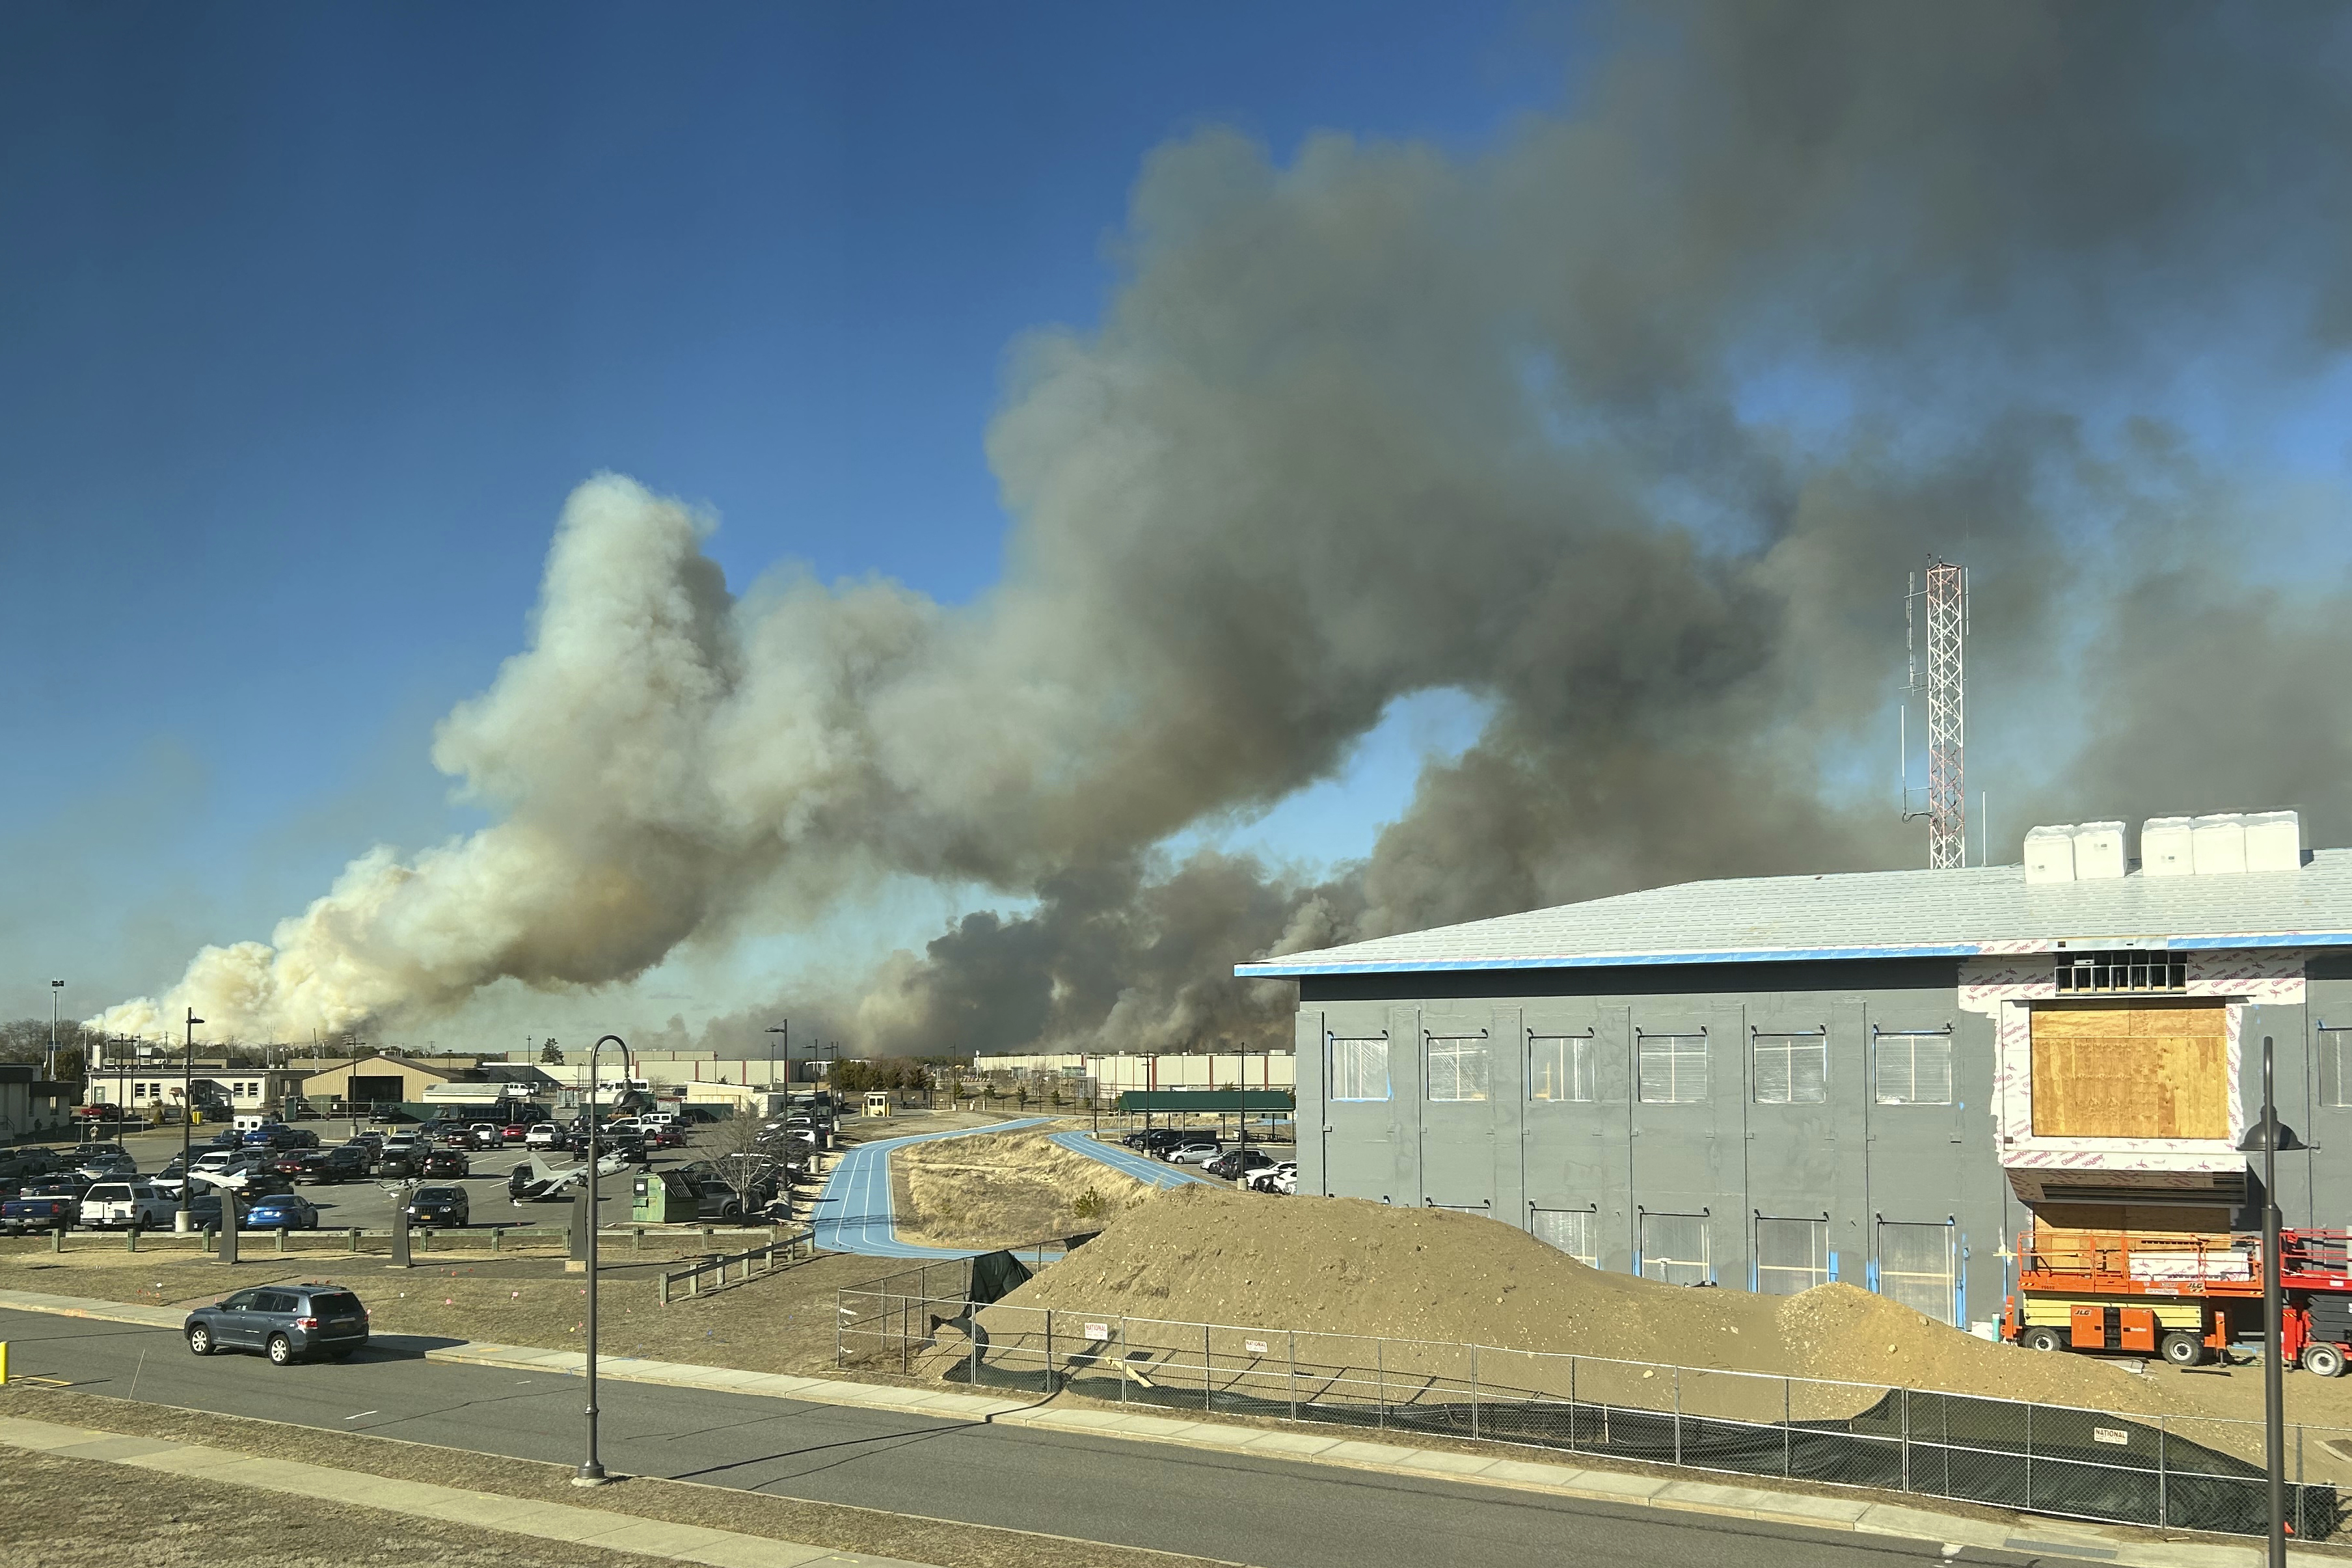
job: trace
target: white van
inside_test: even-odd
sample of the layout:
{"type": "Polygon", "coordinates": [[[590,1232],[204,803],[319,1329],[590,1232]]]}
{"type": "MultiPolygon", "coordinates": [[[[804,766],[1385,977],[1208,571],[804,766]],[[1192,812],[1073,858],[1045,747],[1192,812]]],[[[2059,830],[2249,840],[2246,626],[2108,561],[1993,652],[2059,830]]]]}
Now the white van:
{"type": "Polygon", "coordinates": [[[257,1113],[240,1113],[234,1117],[232,1124],[234,1130],[241,1135],[277,1122],[279,1119],[275,1116],[257,1113]]]}
{"type": "Polygon", "coordinates": [[[83,1195],[79,1210],[79,1223],[86,1228],[148,1228],[169,1227],[174,1223],[177,1201],[162,1194],[149,1182],[102,1182],[92,1185],[83,1195]]]}

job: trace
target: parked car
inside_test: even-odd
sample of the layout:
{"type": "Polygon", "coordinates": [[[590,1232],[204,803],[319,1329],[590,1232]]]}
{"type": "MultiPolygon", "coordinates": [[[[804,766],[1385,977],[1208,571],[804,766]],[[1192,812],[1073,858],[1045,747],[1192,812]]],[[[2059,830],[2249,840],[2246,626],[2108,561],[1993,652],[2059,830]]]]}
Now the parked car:
{"type": "Polygon", "coordinates": [[[232,1128],[216,1133],[211,1138],[203,1142],[200,1146],[209,1149],[235,1149],[242,1147],[245,1142],[245,1134],[232,1128]]]}
{"type": "Polygon", "coordinates": [[[569,1136],[563,1129],[552,1121],[541,1121],[529,1126],[523,1140],[524,1147],[529,1150],[560,1150],[568,1146],[569,1136]]]}
{"type": "Polygon", "coordinates": [[[55,1157],[49,1149],[36,1144],[0,1150],[0,1180],[21,1182],[26,1179],[50,1173],[56,1167],[55,1157]]]}
{"type": "Polygon", "coordinates": [[[151,1182],[102,1181],[92,1184],[82,1195],[78,1216],[79,1224],[88,1228],[153,1228],[171,1226],[177,1206],[175,1197],[162,1194],[151,1182]]]}
{"type": "Polygon", "coordinates": [[[457,1149],[433,1150],[424,1156],[417,1173],[428,1178],[464,1178],[470,1174],[468,1154],[457,1149]]]}
{"type": "Polygon", "coordinates": [[[474,1149],[487,1149],[498,1147],[503,1142],[500,1124],[485,1121],[470,1124],[465,1131],[465,1145],[474,1149]]]}
{"type": "Polygon", "coordinates": [[[1162,1156],[1169,1163],[1204,1165],[1218,1156],[1222,1149],[1221,1143],[1213,1139],[1195,1138],[1169,1149],[1162,1156]]]}
{"type": "Polygon", "coordinates": [[[1201,1137],[1200,1133],[1181,1130],[1160,1128],[1131,1133],[1122,1142],[1147,1153],[1164,1156],[1167,1151],[1201,1137]]]}
{"type": "Polygon", "coordinates": [[[342,1156],[354,1166],[361,1177],[372,1173],[377,1165],[381,1145],[380,1141],[373,1142],[361,1139],[354,1139],[326,1152],[330,1156],[342,1156]]]}
{"type": "Polygon", "coordinates": [[[521,1121],[514,1121],[506,1124],[499,1129],[501,1145],[518,1145],[524,1142],[531,1124],[521,1121]]]}
{"type": "Polygon", "coordinates": [[[1295,1162],[1283,1162],[1251,1176],[1247,1184],[1250,1189],[1256,1192],[1286,1195],[1295,1195],[1297,1168],[1295,1162]]]}
{"type": "Polygon", "coordinates": [[[342,1144],[331,1150],[308,1151],[301,1155],[302,1168],[294,1177],[298,1184],[330,1184],[365,1178],[368,1168],[364,1151],[342,1144]]]}
{"type": "Polygon", "coordinates": [[[237,1291],[213,1305],[190,1311],[183,1330],[192,1353],[207,1356],[220,1350],[259,1350],[275,1364],[284,1365],[307,1356],[323,1355],[341,1360],[366,1344],[369,1315],[354,1293],[341,1286],[315,1283],[261,1287],[237,1291]]]}
{"type": "Polygon", "coordinates": [[[378,1166],[378,1174],[389,1178],[407,1178],[422,1173],[421,1168],[425,1157],[432,1152],[432,1146],[419,1138],[395,1138],[385,1142],[378,1166]]]}
{"type": "Polygon", "coordinates": [[[297,1180],[302,1175],[309,1152],[294,1149],[270,1152],[259,1168],[271,1173],[297,1180]]]}
{"type": "Polygon", "coordinates": [[[418,1188],[412,1195],[405,1211],[411,1224],[442,1227],[464,1227],[470,1224],[468,1196],[464,1189],[453,1186],[428,1186],[418,1188]]]}
{"type": "Polygon", "coordinates": [[[320,1223],[320,1210],[308,1200],[290,1192],[266,1194],[253,1200],[245,1209],[242,1227],[253,1229],[318,1229],[320,1223]]]}
{"type": "Polygon", "coordinates": [[[1228,1181],[1255,1174],[1274,1168],[1276,1163],[1271,1156],[1256,1149],[1244,1150],[1236,1149],[1221,1154],[1206,1163],[1202,1172],[1209,1176],[1228,1181]]]}
{"type": "Polygon", "coordinates": [[[74,1170],[93,1181],[138,1173],[136,1160],[117,1145],[84,1145],[74,1152],[74,1170]]]}

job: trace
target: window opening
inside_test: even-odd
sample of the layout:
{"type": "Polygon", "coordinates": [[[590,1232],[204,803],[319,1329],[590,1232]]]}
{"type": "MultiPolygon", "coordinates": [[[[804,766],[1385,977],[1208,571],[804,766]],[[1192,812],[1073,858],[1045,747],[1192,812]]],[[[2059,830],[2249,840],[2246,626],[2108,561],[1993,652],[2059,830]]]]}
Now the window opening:
{"type": "Polygon", "coordinates": [[[1829,1281],[1827,1219],[1807,1219],[1759,1217],[1756,1218],[1757,1292],[1768,1295],[1792,1295],[1829,1281]]]}
{"type": "Polygon", "coordinates": [[[1529,1034],[1528,1099],[1538,1101],[1591,1101],[1596,1099],[1594,1081],[1595,1037],[1591,1031],[1574,1035],[1529,1034]]]}
{"type": "Polygon", "coordinates": [[[1590,1209],[1536,1208],[1531,1209],[1530,1229],[1537,1239],[1553,1247],[1587,1266],[1598,1268],[1596,1213],[1590,1209]]]}
{"type": "Polygon", "coordinates": [[[1335,1100],[1374,1101],[1391,1099],[1389,1069],[1389,1035],[1384,1031],[1377,1035],[1362,1037],[1328,1036],[1329,1067],[1328,1079],[1330,1098],[1335,1100]]]}
{"type": "Polygon", "coordinates": [[[1706,1282],[1710,1279],[1706,1215],[1703,1214],[1644,1214],[1639,1222],[1642,1243],[1641,1273],[1645,1277],[1675,1285],[1694,1285],[1706,1282]]]}
{"type": "Polygon", "coordinates": [[[1703,1029],[1696,1034],[1639,1034],[1639,1097],[1643,1103],[1696,1103],[1705,1101],[1708,1093],[1708,1066],[1707,1036],[1703,1029]]]}
{"type": "Polygon", "coordinates": [[[1486,1030],[1466,1035],[1425,1035],[1427,1098],[1433,1102],[1483,1101],[1488,1099],[1489,1069],[1486,1030]]]}
{"type": "Polygon", "coordinates": [[[2118,950],[2060,954],[2054,967],[2055,988],[2061,995],[2084,994],[2177,993],[2186,991],[2185,955],[2157,950],[2118,950]]]}
{"type": "Polygon", "coordinates": [[[1952,1100],[1951,1044],[1953,1033],[1949,1026],[1936,1031],[1885,1031],[1873,1026],[1876,1103],[1890,1105],[1950,1104],[1952,1100]]]}
{"type": "Polygon", "coordinates": [[[1957,1231],[1950,1223],[1904,1223],[1881,1221],[1878,1226],[1878,1292],[1941,1323],[1954,1322],[1957,1267],[1957,1231]]]}
{"type": "Polygon", "coordinates": [[[1812,1031],[1772,1034],[1752,1032],[1755,1102],[1761,1104],[1817,1104],[1826,1100],[1826,1028],[1812,1031]]]}

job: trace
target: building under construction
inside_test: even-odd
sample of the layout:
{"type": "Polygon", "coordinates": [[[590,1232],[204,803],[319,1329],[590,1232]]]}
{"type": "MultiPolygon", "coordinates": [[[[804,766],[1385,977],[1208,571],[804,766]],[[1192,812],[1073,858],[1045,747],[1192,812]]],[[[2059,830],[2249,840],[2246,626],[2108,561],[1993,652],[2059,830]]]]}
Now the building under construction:
{"type": "Polygon", "coordinates": [[[2254,1223],[2244,1131],[2260,1117],[2260,1041],[2274,1038],[2280,1115],[2312,1148],[2281,1156],[2281,1200],[2291,1225],[2352,1225],[2352,850],[2305,852],[2292,813],[2150,820],[2131,859],[2122,823],[2033,830],[2021,865],[1697,882],[1241,965],[1244,977],[1296,977],[1301,1191],[1491,1214],[1601,1268],[1787,1293],[1836,1278],[1868,1286],[1949,1323],[1998,1319],[2022,1229],[2217,1231],[2254,1223]]]}

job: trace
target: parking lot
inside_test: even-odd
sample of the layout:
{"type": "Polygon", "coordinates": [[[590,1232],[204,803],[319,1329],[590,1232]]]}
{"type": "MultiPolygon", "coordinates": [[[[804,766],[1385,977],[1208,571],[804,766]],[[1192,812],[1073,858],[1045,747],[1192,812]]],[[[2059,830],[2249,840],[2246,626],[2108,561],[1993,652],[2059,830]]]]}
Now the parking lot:
{"type": "MultiPolygon", "coordinates": [[[[459,1186],[467,1191],[472,1226],[563,1226],[572,1208],[569,1200],[514,1203],[508,1195],[509,1173],[529,1163],[530,1155],[518,1145],[469,1152],[470,1174],[463,1178],[438,1178],[422,1184],[459,1186]]],[[[298,1192],[319,1209],[321,1229],[387,1230],[408,1184],[372,1178],[343,1183],[299,1185],[298,1192]]],[[[164,1131],[131,1132],[116,1141],[137,1161],[141,1173],[153,1174],[182,1152],[182,1131],[176,1126],[164,1131]]],[[[627,1223],[632,1206],[632,1183],[639,1169],[633,1166],[603,1177],[599,1215],[604,1223],[627,1223]]],[[[367,1126],[366,1122],[335,1119],[304,1121],[298,1125],[317,1134],[322,1148],[334,1146],[367,1126]]],[[[708,1138],[707,1129],[681,1146],[655,1152],[654,1169],[664,1170],[708,1156],[697,1149],[698,1138],[708,1138]]],[[[204,1151],[221,1128],[201,1125],[189,1130],[195,1150],[204,1151]]],[[[554,1152],[541,1157],[560,1168],[580,1163],[578,1156],[554,1152]]],[[[58,1145],[59,1157],[69,1155],[71,1145],[58,1145]]]]}

